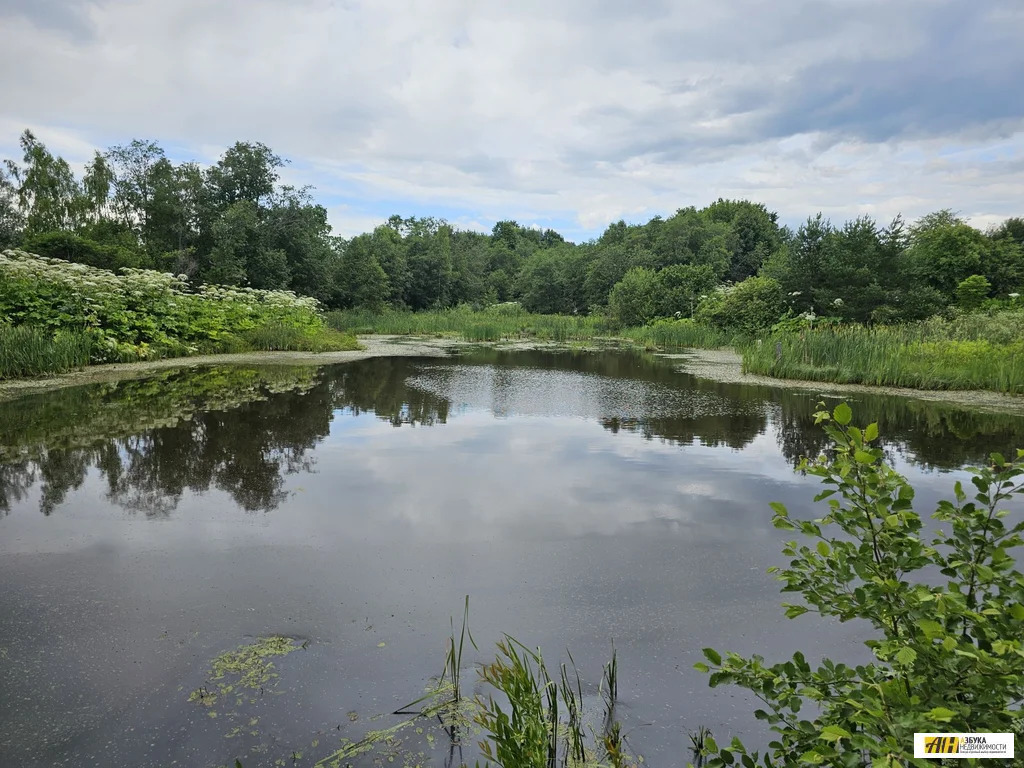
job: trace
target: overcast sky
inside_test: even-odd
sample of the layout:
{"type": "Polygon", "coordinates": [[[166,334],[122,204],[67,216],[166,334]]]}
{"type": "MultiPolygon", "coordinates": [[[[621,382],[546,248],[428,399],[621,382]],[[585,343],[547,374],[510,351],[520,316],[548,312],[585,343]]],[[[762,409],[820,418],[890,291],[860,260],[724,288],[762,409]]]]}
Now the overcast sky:
{"type": "Polygon", "coordinates": [[[866,212],[884,220],[901,211],[910,218],[941,208],[954,208],[982,227],[1024,210],[1024,1],[1016,0],[525,0],[498,3],[485,0],[97,0],[0,0],[0,156],[15,157],[17,136],[26,126],[70,161],[84,162],[94,149],[140,137],[158,140],[173,158],[211,163],[234,140],[261,140],[290,160],[287,181],[313,184],[340,234],[364,232],[391,214],[441,216],[462,227],[486,229],[503,217],[557,229],[575,240],[588,239],[619,217],[635,222],[722,197],[761,200],[792,225],[819,210],[838,221],[866,212]]]}

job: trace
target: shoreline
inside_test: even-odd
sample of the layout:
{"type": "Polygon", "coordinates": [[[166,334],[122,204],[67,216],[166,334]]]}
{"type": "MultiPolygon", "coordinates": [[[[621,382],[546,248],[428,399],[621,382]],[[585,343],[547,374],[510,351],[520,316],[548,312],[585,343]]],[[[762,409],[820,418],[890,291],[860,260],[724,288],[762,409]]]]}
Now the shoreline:
{"type": "Polygon", "coordinates": [[[709,380],[732,384],[742,384],[780,388],[814,390],[823,395],[831,395],[839,393],[859,393],[905,397],[921,400],[967,406],[975,409],[1003,413],[1024,413],[1024,396],[1008,394],[986,390],[929,390],[888,386],[808,380],[775,378],[758,374],[746,374],[742,372],[742,356],[731,349],[709,349],[689,348],[682,352],[654,352],[656,356],[671,360],[679,371],[709,380]]]}
{"type": "MultiPolygon", "coordinates": [[[[90,366],[81,370],[37,378],[0,381],[0,402],[62,388],[143,378],[165,369],[220,365],[327,365],[380,357],[449,357],[462,349],[486,347],[507,350],[567,349],[570,343],[530,339],[489,342],[468,341],[457,338],[404,335],[367,335],[359,337],[360,350],[316,353],[288,351],[231,353],[90,366]]],[[[727,384],[744,384],[780,388],[814,390],[823,395],[838,393],[859,393],[889,395],[964,406],[993,412],[1024,413],[1024,397],[984,390],[930,390],[808,380],[782,379],[742,372],[742,357],[732,349],[710,349],[688,348],[684,351],[650,353],[672,363],[679,372],[727,384]]],[[[621,344],[626,340],[609,338],[590,344],[572,344],[572,348],[599,349],[606,343],[621,344]]]]}

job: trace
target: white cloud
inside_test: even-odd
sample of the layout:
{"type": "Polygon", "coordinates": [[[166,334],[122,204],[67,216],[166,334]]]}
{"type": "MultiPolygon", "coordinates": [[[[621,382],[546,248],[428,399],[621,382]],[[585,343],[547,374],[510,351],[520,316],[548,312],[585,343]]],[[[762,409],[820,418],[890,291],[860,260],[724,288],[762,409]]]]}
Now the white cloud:
{"type": "Polygon", "coordinates": [[[1010,0],[996,0],[982,9],[966,0],[829,2],[784,6],[744,2],[650,3],[635,7],[611,2],[484,4],[460,0],[429,2],[236,2],[100,0],[87,5],[14,1],[0,15],[6,34],[0,56],[3,90],[0,149],[10,155],[21,128],[30,127],[70,160],[86,160],[92,147],[146,136],[207,163],[234,140],[261,140],[294,162],[288,181],[313,184],[328,198],[334,225],[344,235],[383,219],[381,207],[412,206],[479,223],[509,217],[591,233],[621,216],[635,220],[721,197],[753,197],[795,222],[819,209],[839,219],[859,214],[916,216],[950,206],[986,223],[1013,214],[1024,193],[1024,177],[1012,164],[1024,154],[1024,107],[1011,96],[1024,71],[1024,55],[1013,41],[1024,37],[1024,17],[1010,0]]]}

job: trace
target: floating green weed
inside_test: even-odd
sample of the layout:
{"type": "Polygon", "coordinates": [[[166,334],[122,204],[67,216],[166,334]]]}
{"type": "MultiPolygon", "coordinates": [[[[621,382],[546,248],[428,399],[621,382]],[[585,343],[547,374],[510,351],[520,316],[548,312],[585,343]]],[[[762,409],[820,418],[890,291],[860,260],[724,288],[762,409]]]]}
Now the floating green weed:
{"type": "Polygon", "coordinates": [[[207,680],[212,686],[201,686],[190,693],[188,700],[211,708],[218,700],[233,694],[240,696],[246,690],[253,696],[258,691],[261,695],[277,676],[272,658],[286,655],[303,647],[293,639],[281,636],[268,636],[224,653],[213,660],[207,680]]]}

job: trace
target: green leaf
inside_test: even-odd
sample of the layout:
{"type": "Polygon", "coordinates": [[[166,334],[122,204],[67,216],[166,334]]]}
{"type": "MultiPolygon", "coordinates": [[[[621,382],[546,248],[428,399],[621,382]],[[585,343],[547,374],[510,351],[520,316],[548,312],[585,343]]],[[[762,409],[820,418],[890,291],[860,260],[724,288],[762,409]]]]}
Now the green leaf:
{"type": "Polygon", "coordinates": [[[866,427],[864,435],[865,442],[870,442],[877,439],[879,433],[878,428],[877,422],[873,422],[866,427]]]}
{"type": "Polygon", "coordinates": [[[801,755],[799,759],[803,762],[817,765],[823,763],[825,759],[824,755],[813,750],[811,750],[801,755]]]}
{"type": "Polygon", "coordinates": [[[835,407],[833,413],[833,417],[836,422],[844,426],[848,425],[852,419],[852,410],[845,402],[835,407]]]}
{"type": "Polygon", "coordinates": [[[713,664],[717,666],[720,665],[722,660],[720,654],[715,650],[711,648],[704,648],[702,651],[703,655],[713,664]]]}
{"type": "Polygon", "coordinates": [[[693,668],[700,672],[705,673],[709,672],[709,668],[708,665],[701,662],[693,664],[693,668]]]}
{"type": "Polygon", "coordinates": [[[852,733],[836,725],[829,725],[824,727],[818,737],[827,741],[836,741],[843,738],[850,738],[852,733]]]}
{"type": "Polygon", "coordinates": [[[808,612],[810,610],[802,605],[784,604],[786,618],[792,619],[800,616],[808,612]]]}
{"type": "Polygon", "coordinates": [[[818,553],[823,557],[827,557],[830,553],[830,549],[827,543],[823,541],[818,541],[816,548],[818,553]]]}
{"type": "Polygon", "coordinates": [[[925,635],[928,640],[931,640],[942,634],[944,630],[943,626],[937,621],[926,619],[921,619],[916,622],[917,626],[925,635]]]}
{"type": "Polygon", "coordinates": [[[863,464],[871,464],[875,461],[875,457],[872,454],[862,450],[855,450],[854,457],[857,462],[863,464]]]}
{"type": "Polygon", "coordinates": [[[782,503],[778,502],[770,502],[769,505],[772,510],[778,515],[783,518],[788,517],[788,511],[786,507],[782,503]]]}
{"type": "Polygon", "coordinates": [[[927,717],[932,720],[939,722],[950,722],[956,713],[944,707],[936,707],[927,712],[927,717]]]}
{"type": "Polygon", "coordinates": [[[1011,615],[1013,619],[1024,621],[1024,605],[1017,603],[1011,606],[1009,610],[1011,615]]]}
{"type": "Polygon", "coordinates": [[[895,656],[896,661],[902,665],[907,666],[913,664],[917,657],[916,651],[909,647],[904,647],[897,652],[895,656]]]}

